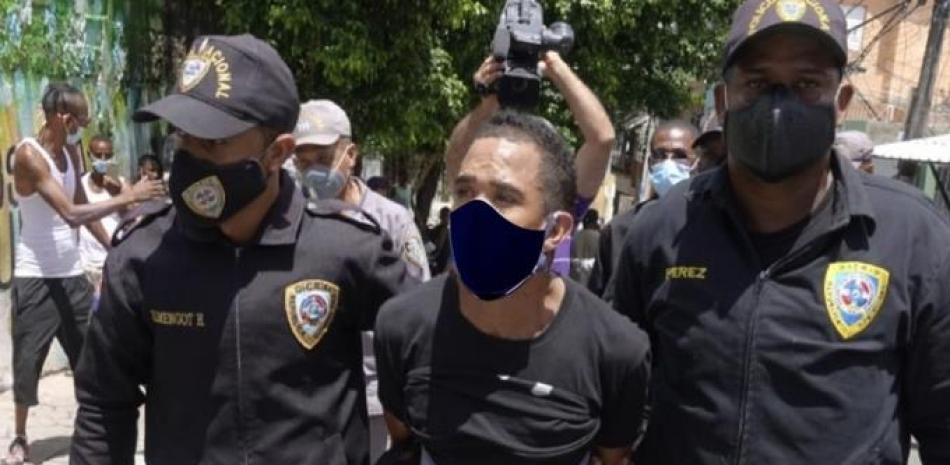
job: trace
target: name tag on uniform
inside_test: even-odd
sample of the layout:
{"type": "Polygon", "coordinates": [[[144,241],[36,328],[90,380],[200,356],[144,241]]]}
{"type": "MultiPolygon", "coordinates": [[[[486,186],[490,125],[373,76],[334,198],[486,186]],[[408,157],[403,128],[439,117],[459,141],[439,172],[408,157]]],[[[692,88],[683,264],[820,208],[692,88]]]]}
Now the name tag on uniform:
{"type": "Polygon", "coordinates": [[[188,328],[201,328],[205,327],[204,314],[199,312],[162,311],[158,310],[150,310],[150,318],[153,323],[160,326],[188,328]]]}

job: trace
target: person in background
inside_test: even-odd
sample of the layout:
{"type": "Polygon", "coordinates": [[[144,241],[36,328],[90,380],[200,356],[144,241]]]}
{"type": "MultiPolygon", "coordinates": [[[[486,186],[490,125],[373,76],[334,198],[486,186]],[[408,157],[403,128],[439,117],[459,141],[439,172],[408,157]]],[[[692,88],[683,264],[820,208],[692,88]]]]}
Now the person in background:
{"type": "MultiPolygon", "coordinates": [[[[105,135],[96,135],[90,140],[88,155],[90,159],[92,169],[81,178],[81,185],[90,204],[106,201],[128,191],[130,187],[126,180],[117,174],[117,166],[112,141],[105,135]]],[[[84,227],[80,233],[80,254],[83,268],[87,277],[94,288],[93,309],[98,301],[103,267],[108,250],[84,227]]],[[[99,220],[110,239],[126,210],[122,209],[104,217],[99,220]]]]}
{"type": "Polygon", "coordinates": [[[598,252],[600,234],[599,215],[598,211],[594,209],[590,209],[585,214],[582,221],[582,228],[574,234],[573,238],[574,242],[572,250],[571,278],[582,284],[588,283],[598,252]]]}
{"type": "Polygon", "coordinates": [[[370,178],[366,181],[367,187],[371,190],[384,197],[389,198],[391,191],[391,185],[387,178],[380,176],[375,176],[370,178]]]}
{"type": "MultiPolygon", "coordinates": [[[[430,276],[428,260],[420,233],[409,211],[404,207],[369,188],[354,172],[359,156],[358,146],[354,143],[350,120],[344,110],[330,100],[314,100],[303,104],[300,108],[300,114],[294,133],[296,143],[294,160],[301,183],[315,200],[330,201],[341,201],[370,215],[393,241],[395,250],[405,263],[411,276],[420,281],[427,281],[430,276]]],[[[386,448],[386,430],[382,409],[376,394],[376,362],[373,356],[372,333],[367,331],[363,336],[363,364],[367,385],[367,402],[370,421],[370,460],[374,463],[386,448]]]]}
{"type": "Polygon", "coordinates": [[[704,126],[704,131],[695,140],[692,145],[693,150],[698,159],[695,171],[696,174],[704,172],[716,167],[720,166],[725,162],[726,156],[725,144],[722,133],[722,128],[719,124],[715,115],[711,115],[707,120],[704,126]]]}
{"type": "MultiPolygon", "coordinates": [[[[577,195],[573,212],[576,221],[582,217],[598,193],[607,170],[611,151],[614,146],[615,131],[608,115],[597,97],[563,59],[557,52],[549,51],[543,54],[539,67],[545,78],[550,80],[566,101],[570,111],[583,136],[583,142],[574,157],[577,184],[576,189],[577,195]]],[[[457,124],[452,133],[446,149],[446,178],[451,185],[479,127],[501,108],[499,100],[492,90],[492,84],[503,74],[504,64],[493,57],[487,57],[473,77],[475,87],[482,97],[478,106],[457,124]]],[[[570,270],[572,237],[568,236],[565,241],[561,242],[553,260],[552,271],[562,276],[569,276],[570,270]]]]}
{"type": "Polygon", "coordinates": [[[37,390],[41,371],[53,339],[58,339],[68,358],[70,368],[75,369],[82,349],[88,316],[93,302],[93,288],[84,275],[76,228],[86,227],[103,247],[109,247],[110,237],[98,220],[126,208],[133,203],[146,200],[164,192],[161,183],[147,181],[138,183],[131,189],[101,202],[89,203],[82,185],[80,149],[82,131],[90,122],[86,98],[77,88],[65,83],[51,83],[44,92],[41,105],[46,120],[36,137],[28,137],[17,143],[13,158],[13,193],[18,202],[21,225],[16,245],[12,293],[13,399],[15,405],[14,434],[6,459],[7,465],[19,465],[29,458],[29,446],[26,430],[29,408],[38,403],[37,390]]]}
{"type": "Polygon", "coordinates": [[[433,277],[442,273],[447,269],[451,254],[451,246],[449,234],[449,218],[451,209],[447,207],[442,207],[439,212],[439,223],[432,228],[429,233],[429,238],[434,247],[431,260],[431,273],[433,277]]]}
{"type": "Polygon", "coordinates": [[[156,180],[160,181],[164,179],[164,171],[162,163],[158,157],[150,153],[147,153],[140,156],[138,162],[137,175],[139,180],[143,179],[156,180]]]}
{"type": "Polygon", "coordinates": [[[865,132],[851,130],[853,131],[844,131],[837,134],[835,142],[835,150],[841,155],[847,158],[851,163],[854,168],[869,174],[874,174],[874,163],[873,159],[874,145],[869,136],[865,132]]]}
{"type": "Polygon", "coordinates": [[[648,200],[642,202],[614,217],[600,232],[596,258],[586,284],[590,291],[610,302],[612,298],[612,289],[609,285],[622,246],[636,215],[645,207],[664,195],[677,184],[686,180],[696,172],[700,162],[692,148],[698,132],[693,124],[680,120],[670,120],[659,124],[652,137],[648,159],[650,184],[648,200]]]}

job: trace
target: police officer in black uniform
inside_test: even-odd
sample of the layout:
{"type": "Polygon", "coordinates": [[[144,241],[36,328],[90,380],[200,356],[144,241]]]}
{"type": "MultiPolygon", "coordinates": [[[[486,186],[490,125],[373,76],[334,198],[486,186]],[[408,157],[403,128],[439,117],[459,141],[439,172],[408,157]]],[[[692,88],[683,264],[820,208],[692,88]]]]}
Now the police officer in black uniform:
{"type": "Polygon", "coordinates": [[[838,3],[827,0],[747,0],[735,14],[724,64],[725,87],[717,91],[717,107],[725,124],[728,164],[681,184],[637,216],[617,268],[615,306],[649,332],[655,353],[651,414],[646,435],[633,460],[638,464],[898,464],[907,461],[911,434],[918,439],[924,464],[950,464],[950,227],[920,194],[893,181],[860,173],[832,150],[836,127],[854,90],[841,79],[846,60],[846,21],[838,3]]]}
{"type": "Polygon", "coordinates": [[[183,64],[178,91],[136,113],[137,121],[162,118],[180,130],[181,141],[175,155],[169,185],[174,205],[125,227],[107,261],[102,301],[92,321],[75,380],[79,407],[70,459],[73,464],[133,464],[138,406],[145,404],[146,461],[151,464],[368,464],[367,420],[359,332],[372,327],[379,304],[411,283],[401,260],[374,220],[339,203],[308,204],[281,166],[292,152],[299,102],[292,73],[271,46],[249,35],[199,37],[183,64]]]}

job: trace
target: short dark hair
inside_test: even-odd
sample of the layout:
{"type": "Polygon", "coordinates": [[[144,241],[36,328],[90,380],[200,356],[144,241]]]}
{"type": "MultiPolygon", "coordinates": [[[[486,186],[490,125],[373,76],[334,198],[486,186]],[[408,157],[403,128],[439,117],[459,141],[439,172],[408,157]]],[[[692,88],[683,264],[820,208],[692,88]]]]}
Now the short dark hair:
{"type": "Polygon", "coordinates": [[[65,82],[57,82],[48,84],[41,100],[41,105],[44,112],[47,115],[59,112],[68,113],[72,114],[81,103],[85,103],[85,97],[79,89],[65,82]]]}
{"type": "Polygon", "coordinates": [[[673,130],[681,130],[690,134],[691,140],[695,140],[700,134],[698,128],[690,122],[680,119],[661,121],[654,132],[653,140],[651,138],[651,148],[655,141],[656,135],[662,132],[667,132],[673,130]]]}
{"type": "Polygon", "coordinates": [[[542,156],[540,163],[541,186],[544,197],[546,213],[561,210],[572,211],[577,196],[576,183],[576,175],[573,162],[573,153],[566,141],[557,131],[552,124],[543,118],[511,109],[506,109],[495,113],[477,132],[475,138],[495,137],[532,142],[541,149],[542,156]]]}
{"type": "Polygon", "coordinates": [[[599,213],[596,209],[590,208],[584,215],[582,222],[584,229],[593,229],[599,226],[599,213]]]}
{"type": "Polygon", "coordinates": [[[150,162],[154,163],[156,166],[160,177],[164,177],[164,171],[163,166],[160,159],[152,153],[147,153],[140,156],[137,163],[138,168],[142,168],[146,164],[150,162]]]}
{"type": "Polygon", "coordinates": [[[111,144],[113,144],[112,139],[108,136],[104,134],[95,134],[90,140],[89,144],[91,145],[96,142],[105,142],[111,144]]]}

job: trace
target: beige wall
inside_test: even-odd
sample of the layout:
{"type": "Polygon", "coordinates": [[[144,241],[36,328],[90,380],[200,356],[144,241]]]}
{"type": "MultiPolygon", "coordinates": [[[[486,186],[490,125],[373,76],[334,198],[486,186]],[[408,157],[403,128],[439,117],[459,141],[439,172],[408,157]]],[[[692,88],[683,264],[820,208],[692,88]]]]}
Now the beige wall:
{"type": "MultiPolygon", "coordinates": [[[[872,44],[872,40],[880,33],[890,15],[871,22],[863,28],[860,50],[849,51],[850,59],[854,60],[867,48],[868,53],[861,64],[865,71],[852,74],[850,78],[859,93],[848,112],[848,119],[884,122],[899,124],[904,122],[912,91],[916,87],[929,30],[933,2],[929,1],[872,44]]],[[[931,126],[950,126],[950,32],[945,37],[934,94],[934,105],[931,116],[931,126]]],[[[853,4],[863,5],[866,9],[865,18],[868,19],[879,14],[900,0],[850,0],[841,3],[847,12],[853,4]]]]}

